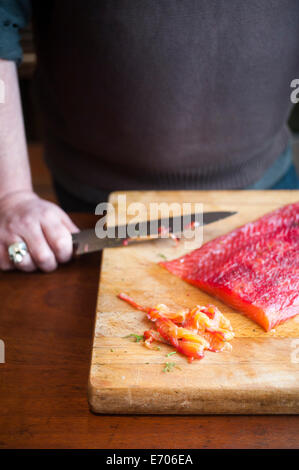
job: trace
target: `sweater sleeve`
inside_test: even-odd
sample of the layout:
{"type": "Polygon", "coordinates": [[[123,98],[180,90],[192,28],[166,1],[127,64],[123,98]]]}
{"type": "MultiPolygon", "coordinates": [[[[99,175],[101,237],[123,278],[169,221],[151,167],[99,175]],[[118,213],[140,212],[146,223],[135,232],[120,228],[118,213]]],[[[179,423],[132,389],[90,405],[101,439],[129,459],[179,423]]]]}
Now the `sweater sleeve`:
{"type": "Polygon", "coordinates": [[[31,12],[31,0],[0,0],[0,58],[3,59],[15,61],[20,64],[22,57],[22,50],[20,44],[20,39],[19,30],[25,27],[30,18],[31,12]]]}

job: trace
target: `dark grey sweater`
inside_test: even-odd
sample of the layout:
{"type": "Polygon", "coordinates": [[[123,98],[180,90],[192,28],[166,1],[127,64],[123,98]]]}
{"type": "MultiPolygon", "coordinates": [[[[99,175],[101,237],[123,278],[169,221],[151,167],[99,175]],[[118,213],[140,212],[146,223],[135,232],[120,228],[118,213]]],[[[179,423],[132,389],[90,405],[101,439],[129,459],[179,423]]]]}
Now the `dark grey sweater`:
{"type": "Polygon", "coordinates": [[[38,58],[37,84],[46,122],[47,161],[56,179],[72,193],[92,202],[97,201],[101,190],[158,188],[201,189],[244,188],[258,180],[284,150],[288,141],[286,122],[290,108],[290,82],[299,76],[299,0],[131,0],[39,0],[33,2],[33,16],[38,58]]]}

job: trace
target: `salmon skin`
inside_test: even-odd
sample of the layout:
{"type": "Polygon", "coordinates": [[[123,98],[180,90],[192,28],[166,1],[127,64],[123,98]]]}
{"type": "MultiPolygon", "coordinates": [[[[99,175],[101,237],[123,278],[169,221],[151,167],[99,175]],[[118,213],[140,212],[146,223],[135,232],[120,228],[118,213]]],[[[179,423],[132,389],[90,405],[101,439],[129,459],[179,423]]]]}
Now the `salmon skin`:
{"type": "Polygon", "coordinates": [[[255,221],[238,228],[227,234],[214,239],[186,255],[172,261],[159,263],[167,270],[240,311],[260,325],[267,331],[299,313],[299,202],[283,207],[262,217],[255,221]]]}

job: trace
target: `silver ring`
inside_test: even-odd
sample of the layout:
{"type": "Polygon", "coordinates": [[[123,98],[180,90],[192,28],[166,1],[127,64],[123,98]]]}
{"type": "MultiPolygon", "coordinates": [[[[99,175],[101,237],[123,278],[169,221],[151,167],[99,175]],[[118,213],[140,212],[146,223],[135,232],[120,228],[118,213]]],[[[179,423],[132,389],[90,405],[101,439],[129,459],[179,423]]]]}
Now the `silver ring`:
{"type": "Polygon", "coordinates": [[[28,252],[28,250],[27,246],[25,242],[21,241],[22,242],[18,242],[11,244],[8,248],[8,253],[9,257],[14,264],[18,264],[22,262],[23,258],[25,257],[28,252]]]}

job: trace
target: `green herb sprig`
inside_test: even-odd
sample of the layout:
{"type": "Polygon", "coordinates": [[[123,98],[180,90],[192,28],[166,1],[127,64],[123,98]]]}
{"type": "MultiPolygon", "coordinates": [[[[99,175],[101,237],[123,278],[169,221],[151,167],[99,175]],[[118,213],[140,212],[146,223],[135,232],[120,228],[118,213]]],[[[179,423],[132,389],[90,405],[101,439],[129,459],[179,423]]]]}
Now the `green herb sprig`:
{"type": "Polygon", "coordinates": [[[173,351],[171,352],[167,354],[166,353],[166,357],[169,357],[177,353],[175,352],[177,351],[173,351]]]}
{"type": "Polygon", "coordinates": [[[166,373],[166,372],[170,372],[172,371],[175,366],[176,368],[176,363],[172,362],[166,362],[165,365],[164,369],[163,367],[163,372],[166,373]]]}
{"type": "Polygon", "coordinates": [[[144,341],[144,337],[143,335],[133,334],[134,333],[130,334],[124,337],[127,338],[131,338],[129,337],[135,338],[135,342],[139,343],[140,341],[144,341]]]}

